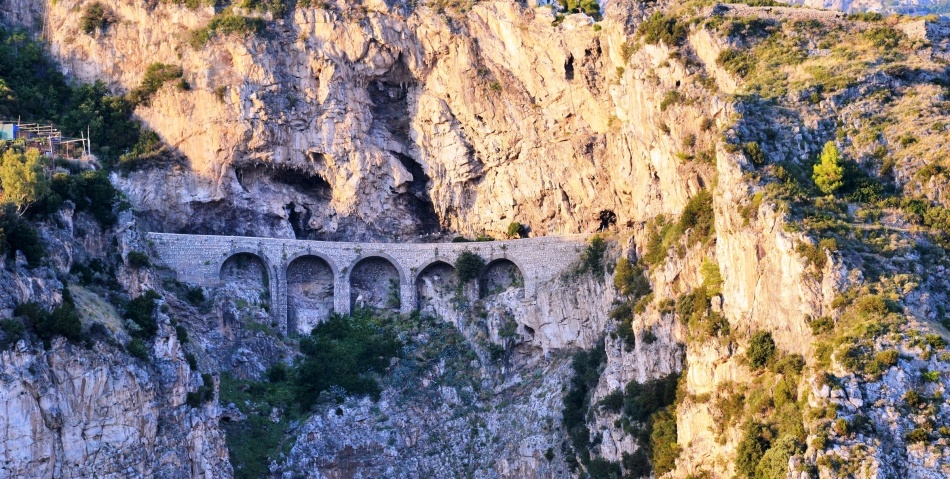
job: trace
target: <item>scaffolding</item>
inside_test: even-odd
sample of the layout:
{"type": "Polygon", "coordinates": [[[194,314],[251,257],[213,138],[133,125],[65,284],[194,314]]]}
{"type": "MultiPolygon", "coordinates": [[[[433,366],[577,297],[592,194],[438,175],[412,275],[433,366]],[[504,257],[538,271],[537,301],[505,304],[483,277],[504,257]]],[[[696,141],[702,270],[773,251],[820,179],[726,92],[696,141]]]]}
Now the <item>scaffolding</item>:
{"type": "Polygon", "coordinates": [[[61,131],[53,125],[34,123],[23,123],[18,120],[14,122],[6,122],[0,121],[0,140],[11,141],[29,148],[35,148],[43,152],[50,158],[87,159],[91,157],[91,145],[88,132],[79,138],[64,137],[61,131]]]}

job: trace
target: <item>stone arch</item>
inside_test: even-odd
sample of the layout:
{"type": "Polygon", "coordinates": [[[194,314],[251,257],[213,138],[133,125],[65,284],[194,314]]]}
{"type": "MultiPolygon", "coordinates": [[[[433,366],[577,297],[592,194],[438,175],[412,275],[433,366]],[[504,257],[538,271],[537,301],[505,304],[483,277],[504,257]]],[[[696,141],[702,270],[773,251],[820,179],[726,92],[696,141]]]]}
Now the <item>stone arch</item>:
{"type": "Polygon", "coordinates": [[[498,257],[490,260],[486,265],[481,274],[479,285],[480,296],[484,298],[488,296],[494,295],[514,287],[521,288],[523,293],[525,282],[524,269],[510,258],[504,257],[498,257]]]}
{"type": "Polygon", "coordinates": [[[398,262],[390,256],[383,253],[372,253],[360,257],[349,267],[350,302],[352,310],[362,306],[378,309],[386,309],[399,310],[402,302],[401,289],[402,285],[406,283],[404,273],[398,262]]]}
{"type": "Polygon", "coordinates": [[[318,324],[328,319],[334,310],[334,284],[336,272],[332,264],[325,256],[318,254],[303,253],[294,256],[288,262],[285,270],[287,285],[287,317],[289,334],[308,334],[318,324]]]}
{"type": "Polygon", "coordinates": [[[222,262],[219,268],[219,278],[224,287],[231,289],[230,295],[234,296],[236,300],[243,300],[251,304],[269,304],[271,299],[270,287],[273,280],[268,263],[264,256],[258,252],[251,250],[239,249],[230,252],[222,262]]]}
{"type": "Polygon", "coordinates": [[[417,302],[417,306],[420,311],[426,311],[433,314],[437,314],[440,304],[452,296],[457,283],[454,265],[445,258],[436,258],[424,266],[417,275],[414,286],[417,302]]]}

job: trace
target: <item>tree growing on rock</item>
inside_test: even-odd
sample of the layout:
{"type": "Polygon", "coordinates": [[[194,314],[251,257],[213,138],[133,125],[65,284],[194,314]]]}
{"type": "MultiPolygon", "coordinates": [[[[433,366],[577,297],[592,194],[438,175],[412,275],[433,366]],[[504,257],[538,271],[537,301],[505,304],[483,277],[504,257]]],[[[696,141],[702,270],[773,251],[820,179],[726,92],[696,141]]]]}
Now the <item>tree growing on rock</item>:
{"type": "Polygon", "coordinates": [[[595,0],[558,0],[558,4],[568,13],[583,13],[597,20],[600,20],[601,15],[599,3],[595,0]]]}
{"type": "Polygon", "coordinates": [[[485,266],[485,260],[479,255],[470,251],[463,251],[456,260],[455,264],[457,279],[463,284],[478,278],[485,266]]]}
{"type": "Polygon", "coordinates": [[[5,152],[0,163],[0,183],[3,189],[3,199],[16,205],[17,215],[22,216],[31,205],[49,194],[50,189],[48,179],[44,173],[42,158],[39,150],[32,148],[23,153],[10,149],[5,152]]]}
{"type": "Polygon", "coordinates": [[[818,164],[814,165],[813,170],[813,180],[818,188],[824,193],[829,195],[833,193],[843,186],[844,167],[840,164],[841,160],[840,152],[833,142],[830,141],[825,144],[818,164]]]}

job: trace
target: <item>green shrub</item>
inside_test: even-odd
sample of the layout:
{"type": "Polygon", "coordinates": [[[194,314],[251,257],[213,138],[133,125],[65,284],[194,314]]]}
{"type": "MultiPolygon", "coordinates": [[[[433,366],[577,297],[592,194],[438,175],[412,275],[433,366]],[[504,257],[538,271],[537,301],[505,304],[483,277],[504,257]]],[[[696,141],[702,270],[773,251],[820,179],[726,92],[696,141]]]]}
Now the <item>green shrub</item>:
{"type": "Polygon", "coordinates": [[[622,410],[624,402],[624,394],[622,390],[618,389],[606,395],[599,401],[598,405],[602,410],[613,413],[618,413],[622,410]]]}
{"type": "Polygon", "coordinates": [[[830,195],[839,189],[843,184],[844,169],[841,165],[841,158],[839,150],[833,142],[829,141],[824,146],[819,162],[813,168],[813,180],[818,188],[824,193],[830,195]]]}
{"type": "Polygon", "coordinates": [[[666,92],[659,105],[660,111],[666,111],[669,107],[683,102],[684,98],[682,94],[676,90],[672,90],[666,92]]]}
{"type": "Polygon", "coordinates": [[[874,22],[878,22],[883,21],[884,17],[881,13],[875,12],[856,12],[848,15],[848,19],[854,21],[874,22]]]}
{"type": "Polygon", "coordinates": [[[713,198],[711,193],[707,189],[702,189],[688,201],[681,215],[678,225],[678,229],[684,233],[690,231],[688,239],[688,245],[701,244],[708,242],[715,232],[713,204],[713,198]]]}
{"type": "Polygon", "coordinates": [[[36,229],[26,220],[17,214],[15,206],[9,203],[0,205],[0,251],[6,254],[9,259],[14,259],[16,251],[22,251],[30,267],[36,267],[40,265],[46,254],[46,249],[36,229]]]}
{"type": "Polygon", "coordinates": [[[887,350],[875,353],[875,358],[882,366],[887,367],[892,367],[898,365],[899,355],[898,351],[894,350],[887,350]]]}
{"type": "Polygon", "coordinates": [[[925,399],[916,391],[910,390],[904,394],[903,399],[906,405],[914,409],[920,408],[925,403],[925,399]]]}
{"type": "MultiPolygon", "coordinates": [[[[745,78],[754,70],[757,64],[755,57],[747,53],[734,49],[725,49],[716,57],[716,63],[730,73],[740,78],[745,78]]],[[[757,146],[758,148],[758,143],[750,143],[757,146]]],[[[754,164],[756,162],[750,157],[754,164]]]]}
{"type": "Polygon", "coordinates": [[[526,227],[517,221],[513,221],[508,225],[507,229],[506,234],[508,238],[523,238],[525,235],[526,227]]]}
{"type": "Polygon", "coordinates": [[[814,335],[820,335],[832,331],[834,328],[834,320],[830,317],[826,316],[822,316],[811,321],[809,325],[814,335]]]}
{"type": "Polygon", "coordinates": [[[145,343],[142,339],[138,338],[133,338],[128,344],[126,348],[129,354],[134,357],[138,358],[144,361],[149,361],[149,356],[148,349],[145,343]]]}
{"type": "Polygon", "coordinates": [[[475,280],[479,278],[485,266],[485,261],[479,254],[466,250],[459,255],[455,262],[455,270],[457,279],[462,284],[475,280]]]}
{"type": "Polygon", "coordinates": [[[580,258],[580,273],[583,274],[588,272],[592,273],[596,278],[604,275],[604,266],[603,262],[607,247],[606,241],[599,235],[593,235],[587,246],[582,252],[580,258]]]}
{"type": "Polygon", "coordinates": [[[661,42],[671,47],[679,46],[685,41],[689,31],[688,25],[672,16],[667,16],[660,12],[655,12],[649,19],[641,23],[637,33],[648,44],[657,44],[661,42]]]}
{"type": "Polygon", "coordinates": [[[96,1],[85,6],[79,24],[80,30],[91,36],[97,29],[104,30],[116,20],[113,14],[100,2],[96,1]]]}
{"type": "Polygon", "coordinates": [[[787,477],[789,472],[788,467],[789,459],[794,455],[798,455],[804,451],[803,445],[794,436],[783,436],[769,449],[765,453],[759,461],[755,469],[755,479],[783,479],[787,477]]]}
{"type": "Polygon", "coordinates": [[[206,298],[202,288],[198,286],[193,287],[189,287],[185,294],[185,298],[187,302],[194,306],[199,306],[203,304],[206,300],[206,298]]]}
{"type": "Polygon", "coordinates": [[[62,304],[49,312],[37,303],[33,302],[24,303],[17,306],[14,311],[14,315],[26,318],[26,324],[47,346],[53,337],[62,336],[73,342],[79,342],[82,338],[82,327],[78,312],[70,291],[68,287],[63,289],[62,298],[62,304]]]}
{"type": "Polygon", "coordinates": [[[930,333],[925,335],[925,340],[928,345],[932,348],[936,350],[940,350],[946,348],[947,342],[944,338],[936,334],[930,333]]]}
{"type": "Polygon", "coordinates": [[[134,337],[144,339],[150,339],[154,337],[158,330],[158,325],[155,316],[155,306],[156,302],[161,296],[153,290],[150,289],[141,295],[129,301],[126,305],[123,317],[130,322],[130,334],[134,337]]]}
{"type": "Polygon", "coordinates": [[[180,344],[184,344],[188,343],[189,339],[187,330],[184,326],[180,325],[175,325],[176,336],[180,344]]]}
{"type": "Polygon", "coordinates": [[[917,443],[928,442],[930,439],[929,433],[924,429],[918,427],[905,435],[905,440],[910,443],[917,443]]]}
{"type": "Polygon", "coordinates": [[[193,408],[198,408],[203,404],[213,401],[214,397],[214,384],[213,375],[205,373],[201,374],[202,384],[196,391],[187,393],[186,398],[186,403],[193,408]]]}
{"type": "Polygon", "coordinates": [[[188,363],[190,370],[195,371],[199,370],[198,369],[198,365],[197,358],[191,353],[186,353],[185,356],[186,362],[188,363]]]}
{"type": "Polygon", "coordinates": [[[879,295],[865,295],[856,300],[853,307],[856,314],[865,320],[880,318],[887,314],[889,310],[885,299],[879,295]]]}
{"type": "Polygon", "coordinates": [[[895,48],[898,46],[901,40],[906,38],[905,34],[889,26],[881,26],[866,30],[862,35],[865,39],[877,47],[887,50],[895,48]]]}
{"type": "Polygon", "coordinates": [[[614,287],[623,295],[628,297],[630,302],[635,302],[640,298],[652,292],[650,284],[642,269],[636,264],[632,264],[627,258],[623,257],[618,260],[615,268],[613,280],[614,287]]]}
{"type": "Polygon", "coordinates": [[[107,172],[102,170],[86,171],[79,174],[65,175],[61,174],[54,177],[51,184],[52,191],[64,200],[69,200],[73,202],[77,211],[84,211],[91,214],[105,227],[113,226],[117,219],[113,211],[113,207],[118,197],[118,193],[109,180],[107,172]]]}
{"type": "Polygon", "coordinates": [[[5,349],[12,346],[25,337],[26,328],[22,322],[14,319],[4,319],[0,321],[0,330],[3,334],[2,342],[0,342],[0,348],[5,349]]]}
{"type": "Polygon", "coordinates": [[[144,253],[137,251],[132,251],[127,254],[126,260],[129,266],[134,269],[138,269],[150,267],[151,263],[148,255],[144,253]]]}
{"type": "Polygon", "coordinates": [[[160,63],[152,63],[147,68],[140,85],[131,91],[129,97],[132,103],[136,105],[143,105],[148,106],[151,98],[166,82],[182,78],[183,72],[182,68],[178,66],[160,63]]]}
{"type": "Polygon", "coordinates": [[[645,422],[652,416],[675,402],[679,375],[675,373],[663,377],[649,380],[643,384],[633,381],[627,384],[624,393],[624,417],[633,422],[645,422]]]}
{"type": "Polygon", "coordinates": [[[712,296],[719,295],[724,281],[723,280],[718,263],[710,260],[706,259],[701,266],[701,274],[703,278],[703,286],[705,287],[707,294],[712,296]]]}
{"type": "Polygon", "coordinates": [[[656,415],[653,419],[652,431],[650,437],[650,446],[652,450],[652,460],[655,477],[659,477],[675,469],[675,462],[681,453],[681,449],[677,442],[677,428],[675,411],[670,408],[665,408],[656,415]]]}
{"type": "Polygon", "coordinates": [[[774,356],[775,350],[775,344],[772,338],[771,333],[763,331],[756,331],[750,340],[749,346],[746,354],[752,368],[761,368],[768,364],[774,356]]]}
{"type": "Polygon", "coordinates": [[[756,478],[756,468],[771,444],[769,439],[772,435],[771,431],[766,425],[750,421],[743,426],[743,436],[737,448],[735,464],[738,477],[753,479],[756,478]]]}
{"type": "Polygon", "coordinates": [[[743,152],[752,164],[757,167],[761,167],[768,163],[767,157],[758,142],[747,142],[742,145],[743,152]]]}
{"type": "Polygon", "coordinates": [[[623,468],[627,475],[623,477],[638,478],[649,477],[653,471],[647,451],[647,447],[640,447],[632,454],[625,452],[622,453],[622,459],[621,463],[623,468]]]}
{"type": "Polygon", "coordinates": [[[221,35],[225,36],[230,35],[237,35],[243,37],[258,34],[264,31],[265,27],[264,21],[259,18],[253,18],[235,15],[229,11],[216,14],[205,27],[192,31],[190,41],[191,46],[196,49],[200,49],[216,36],[221,35]]]}
{"type": "Polygon", "coordinates": [[[265,375],[268,381],[272,383],[277,383],[285,381],[290,378],[290,370],[285,364],[278,362],[272,366],[266,371],[265,375]]]}
{"type": "Polygon", "coordinates": [[[557,0],[558,4],[563,8],[565,12],[572,13],[583,13],[596,20],[601,19],[600,6],[596,0],[557,0]]]}
{"type": "Polygon", "coordinates": [[[378,400],[381,390],[374,376],[383,372],[390,365],[390,358],[397,356],[401,345],[395,335],[381,327],[382,318],[377,318],[370,311],[360,310],[348,317],[336,315],[315,327],[310,334],[300,340],[300,349],[305,358],[298,363],[295,374],[296,382],[296,401],[305,410],[316,403],[320,393],[336,386],[353,395],[367,395],[378,400]]]}
{"type": "Polygon", "coordinates": [[[620,464],[616,462],[611,462],[601,457],[596,457],[591,459],[590,463],[587,466],[587,471],[589,479],[608,479],[619,478],[621,474],[620,464]]]}
{"type": "Polygon", "coordinates": [[[590,432],[586,423],[586,418],[590,407],[591,395],[599,380],[602,365],[607,361],[603,341],[598,346],[587,351],[582,350],[575,353],[572,359],[573,375],[567,392],[563,399],[562,422],[569,437],[574,450],[580,457],[581,462],[586,464],[590,462],[590,455],[588,447],[590,440],[590,432]]]}

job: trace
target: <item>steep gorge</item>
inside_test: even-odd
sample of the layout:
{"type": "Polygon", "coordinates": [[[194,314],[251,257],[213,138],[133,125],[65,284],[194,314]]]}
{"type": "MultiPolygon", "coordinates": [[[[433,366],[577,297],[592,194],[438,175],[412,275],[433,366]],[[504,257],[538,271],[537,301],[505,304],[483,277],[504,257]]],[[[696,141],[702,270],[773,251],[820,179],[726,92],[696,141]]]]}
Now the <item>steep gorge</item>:
{"type": "MultiPolygon", "coordinates": [[[[617,413],[596,404],[633,381],[643,383],[682,372],[681,396],[674,408],[679,454],[669,477],[733,477],[745,425],[724,422],[719,396],[772,376],[747,364],[748,338],[767,330],[781,354],[803,356],[809,369],[794,388],[811,411],[842,402],[842,415],[864,407],[856,380],[843,367],[829,368],[843,383],[820,379],[813,319],[840,314],[834,300],[862,281],[860,268],[821,248],[819,267],[801,249],[818,242],[792,225],[781,201],[761,199],[767,182],[753,175],[754,159],[728,141],[770,136],[735,93],[743,82],[718,61],[733,44],[713,28],[697,27],[679,46],[644,41],[635,33],[653,9],[636,2],[608,2],[601,23],[576,13],[557,21],[553,10],[502,1],[478,3],[464,12],[381,2],[298,7],[282,18],[268,17],[263,35],[215,35],[206,45],[193,46],[188,33],[209,23],[216,10],[129,0],[100,0],[117,20],[90,35],[80,31],[76,15],[91,1],[68,0],[46,3],[6,0],[4,21],[42,34],[66,75],[78,81],[102,80],[117,91],[135,89],[149,63],[181,65],[188,88],[166,85],[135,114],[185,161],[171,167],[149,166],[111,177],[128,198],[136,219],[125,226],[132,240],[140,230],[338,240],[406,240],[430,233],[501,236],[514,220],[536,235],[597,231],[602,210],[616,213],[602,270],[584,271],[541,287],[532,305],[504,292],[484,303],[484,316],[461,314],[448,300],[433,307],[470,342],[505,343],[509,356],[500,365],[486,359],[481,348],[420,372],[423,387],[411,392],[394,372],[379,403],[361,397],[319,406],[312,416],[293,424],[294,447],[275,460],[272,472],[341,478],[362,474],[384,477],[564,477],[577,471],[559,408],[571,374],[567,350],[596,348],[605,335],[605,360],[590,393],[590,456],[618,464],[643,446],[617,413]],[[703,191],[710,191],[714,235],[694,242],[689,229],[667,246],[660,261],[647,265],[660,216],[675,223],[703,191]],[[629,320],[630,340],[608,314],[625,300],[611,279],[620,257],[645,267],[653,294],[629,320]],[[707,262],[721,275],[718,294],[710,294],[709,313],[725,319],[728,332],[700,338],[678,307],[683,297],[709,285],[707,262]],[[515,338],[498,339],[507,317],[518,323],[515,338]]],[[[256,380],[276,362],[296,357],[286,340],[266,334],[267,312],[252,306],[259,292],[228,285],[214,293],[211,313],[178,300],[182,294],[155,278],[124,277],[126,289],[163,288],[173,315],[189,328],[201,367],[256,380]]],[[[136,465],[140,474],[162,470],[165,477],[219,477],[230,472],[216,419],[238,420],[231,406],[209,404],[190,412],[176,412],[136,465]],[[181,422],[207,432],[184,449],[159,458],[156,451],[182,437],[181,422]]],[[[948,456],[902,444],[902,426],[879,417],[876,427],[894,430],[869,453],[843,434],[836,451],[857,462],[870,453],[874,466],[857,477],[890,477],[894,470],[938,477],[948,466],[948,456]]],[[[11,454],[5,475],[40,475],[57,466],[63,475],[125,474],[126,458],[78,452],[74,470],[65,452],[11,454]]],[[[167,316],[160,337],[175,373],[160,381],[173,398],[168,406],[129,385],[130,411],[147,404],[160,416],[183,407],[185,389],[199,387],[198,373],[188,374],[167,316]]],[[[764,147],[776,157],[782,150],[810,158],[833,132],[807,117],[800,125],[815,138],[797,142],[784,131],[764,147]]],[[[820,477],[849,477],[820,462],[819,431],[808,429],[808,447],[792,454],[791,463],[812,466],[820,477]]],[[[907,367],[947,370],[943,356],[921,353],[904,338],[879,339],[897,343],[907,367]]],[[[897,410],[904,391],[915,388],[917,379],[889,373],[879,404],[897,410]]],[[[32,352],[4,352],[3,364],[19,379],[36,373],[22,370],[32,352]]],[[[923,287],[920,311],[945,296],[939,278],[923,287]]],[[[23,411],[19,428],[52,444],[59,433],[26,427],[39,421],[23,411]]],[[[44,376],[34,380],[79,403],[85,397],[44,376]]],[[[52,293],[52,285],[8,300],[11,304],[52,293]]],[[[7,410],[34,410],[7,396],[7,410]]],[[[789,471],[789,477],[814,477],[805,466],[789,471]]],[[[43,353],[54,363],[64,345],[43,353]]],[[[942,392],[942,378],[927,393],[942,392]]],[[[944,421],[943,404],[933,416],[944,421]]],[[[102,414],[127,418],[128,411],[102,414]]]]}

